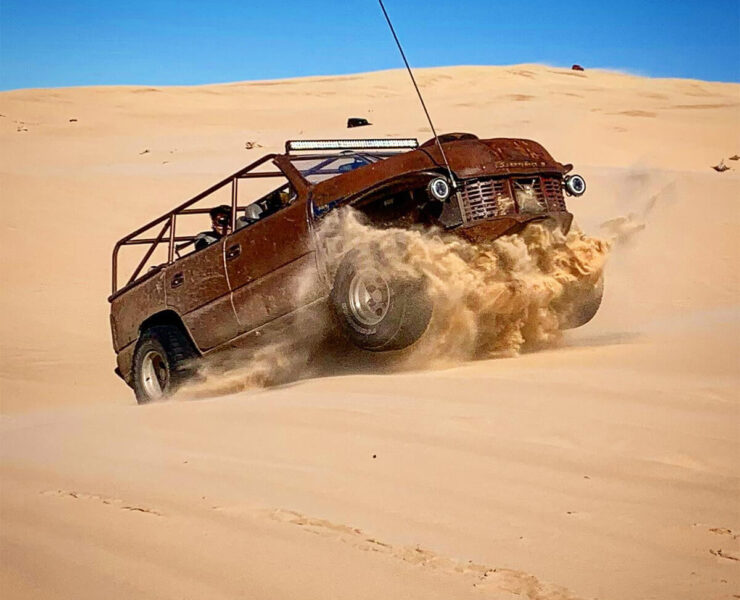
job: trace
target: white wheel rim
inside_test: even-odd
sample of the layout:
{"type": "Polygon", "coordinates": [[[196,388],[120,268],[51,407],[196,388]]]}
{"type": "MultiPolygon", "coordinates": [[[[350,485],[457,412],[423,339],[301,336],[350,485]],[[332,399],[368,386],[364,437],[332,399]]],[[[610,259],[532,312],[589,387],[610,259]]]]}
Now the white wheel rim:
{"type": "Polygon", "coordinates": [[[155,350],[151,350],[143,357],[141,372],[141,383],[145,392],[150,399],[157,399],[162,397],[168,381],[168,372],[166,362],[161,354],[155,350]]]}
{"type": "Polygon", "coordinates": [[[349,291],[349,307],[353,317],[359,322],[367,326],[374,326],[381,322],[388,312],[390,305],[390,289],[384,277],[376,270],[372,269],[356,273],[350,282],[349,291]]]}

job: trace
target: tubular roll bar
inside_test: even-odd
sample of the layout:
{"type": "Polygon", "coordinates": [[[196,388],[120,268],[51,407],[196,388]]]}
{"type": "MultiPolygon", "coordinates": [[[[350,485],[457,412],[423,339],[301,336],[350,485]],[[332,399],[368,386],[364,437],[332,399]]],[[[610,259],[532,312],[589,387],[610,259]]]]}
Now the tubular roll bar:
{"type": "Polygon", "coordinates": [[[189,209],[189,207],[229,184],[232,185],[231,196],[232,218],[231,229],[235,230],[236,218],[238,183],[239,179],[279,177],[286,176],[280,171],[253,173],[249,172],[277,156],[275,153],[266,155],[229,176],[170,211],[139,228],[118,241],[114,247],[112,255],[112,298],[119,291],[118,286],[118,255],[121,247],[131,245],[151,245],[127,282],[121,289],[125,289],[134,282],[159,244],[168,243],[168,264],[174,262],[175,242],[192,241],[192,236],[184,237],[175,236],[176,215],[181,214],[206,214],[210,210],[203,208],[189,209]],[[161,231],[154,237],[139,238],[140,235],[159,225],[163,225],[161,231]]]}

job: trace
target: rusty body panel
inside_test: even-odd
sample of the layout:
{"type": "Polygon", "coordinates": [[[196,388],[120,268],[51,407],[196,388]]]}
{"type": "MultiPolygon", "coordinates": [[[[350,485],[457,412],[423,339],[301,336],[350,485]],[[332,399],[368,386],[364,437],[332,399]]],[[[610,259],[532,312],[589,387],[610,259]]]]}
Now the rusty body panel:
{"type": "Polygon", "coordinates": [[[314,232],[326,213],[349,204],[366,213],[374,223],[402,226],[418,223],[436,225],[476,243],[519,231],[529,222],[552,218],[567,232],[572,220],[564,201],[563,180],[572,167],[555,161],[541,145],[531,140],[500,138],[481,140],[470,134],[448,134],[440,137],[450,170],[433,140],[408,151],[318,153],[298,157],[287,150],[285,154],[270,154],[235,173],[175,209],[131,233],[116,244],[113,255],[113,293],[111,297],[111,324],[119,374],[129,383],[135,345],[142,329],[152,323],[177,323],[187,334],[197,351],[203,354],[233,346],[269,324],[291,323],[291,315],[322,300],[330,288],[314,232]],[[212,245],[179,258],[180,249],[193,243],[193,236],[178,235],[178,215],[207,213],[209,208],[193,207],[216,191],[231,185],[231,232],[212,245]],[[118,252],[123,246],[149,246],[127,284],[118,289],[118,252]],[[281,178],[281,185],[271,193],[244,205],[239,198],[244,179],[281,178]],[[453,192],[445,202],[429,202],[427,186],[432,179],[446,176],[451,171],[453,192]],[[158,245],[167,244],[168,261],[139,276],[158,245]],[[266,209],[261,218],[246,225],[237,218],[254,204],[266,209]],[[312,293],[295,293],[312,278],[325,285],[305,287],[312,293]],[[355,158],[358,165],[330,166],[348,158],[355,158]],[[259,171],[267,165],[272,171],[259,171]]]}
{"type": "Polygon", "coordinates": [[[150,316],[166,309],[166,303],[164,283],[164,271],[161,269],[148,275],[135,286],[113,299],[111,303],[111,319],[114,343],[114,347],[116,351],[135,341],[138,336],[139,328],[142,322],[150,316]]]}
{"type": "Polygon", "coordinates": [[[165,290],[167,307],[181,316],[183,322],[190,332],[196,346],[202,350],[207,350],[227,341],[239,333],[238,323],[230,298],[230,290],[223,260],[224,239],[200,251],[177,260],[165,269],[165,290]]]}
{"type": "Polygon", "coordinates": [[[295,272],[301,270],[306,261],[301,259],[312,251],[308,228],[306,199],[299,199],[280,211],[239,230],[226,238],[227,268],[236,312],[242,333],[289,312],[294,308],[287,294],[296,288],[285,279],[297,276],[295,272]]]}
{"type": "Polygon", "coordinates": [[[164,272],[161,268],[144,276],[138,284],[112,300],[110,317],[114,349],[117,355],[117,367],[116,372],[129,384],[131,374],[133,355],[142,322],[153,315],[166,310],[166,306],[164,282],[164,272]]]}

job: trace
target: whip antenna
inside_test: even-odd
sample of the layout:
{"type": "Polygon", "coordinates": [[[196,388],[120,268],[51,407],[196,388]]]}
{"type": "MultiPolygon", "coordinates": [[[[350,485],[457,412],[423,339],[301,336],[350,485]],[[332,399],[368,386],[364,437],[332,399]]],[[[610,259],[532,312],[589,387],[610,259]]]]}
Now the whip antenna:
{"type": "Polygon", "coordinates": [[[430,126],[436,143],[441,153],[444,162],[447,169],[452,187],[456,190],[457,186],[450,167],[445,153],[423,98],[403,49],[384,5],[383,0],[378,0],[381,8],[401,55],[411,79],[425,114],[430,126]]]}

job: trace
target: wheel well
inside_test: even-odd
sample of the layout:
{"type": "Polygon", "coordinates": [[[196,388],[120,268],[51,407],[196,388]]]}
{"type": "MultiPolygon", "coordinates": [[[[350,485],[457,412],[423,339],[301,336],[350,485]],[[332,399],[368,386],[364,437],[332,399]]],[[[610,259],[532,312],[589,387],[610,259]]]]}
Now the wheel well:
{"type": "Polygon", "coordinates": [[[197,353],[201,354],[190,333],[180,317],[175,311],[170,310],[166,310],[155,314],[143,321],[139,328],[140,335],[145,331],[153,327],[165,325],[177,327],[183,333],[197,353]]]}

